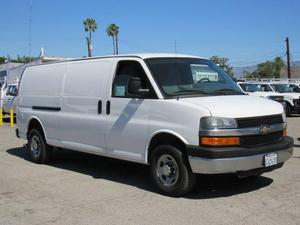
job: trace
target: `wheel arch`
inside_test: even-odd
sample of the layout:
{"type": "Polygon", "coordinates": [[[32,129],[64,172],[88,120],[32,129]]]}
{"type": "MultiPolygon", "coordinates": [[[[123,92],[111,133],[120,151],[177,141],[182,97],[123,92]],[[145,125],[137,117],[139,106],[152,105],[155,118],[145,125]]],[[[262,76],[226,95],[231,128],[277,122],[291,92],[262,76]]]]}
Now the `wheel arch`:
{"type": "Polygon", "coordinates": [[[29,122],[27,127],[27,131],[26,135],[28,139],[28,135],[30,131],[30,130],[37,127],[40,128],[43,133],[44,136],[47,141],[46,136],[46,134],[44,128],[40,119],[34,116],[35,117],[31,117],[29,120],[29,122]]]}
{"type": "Polygon", "coordinates": [[[293,107],[294,107],[294,103],[292,98],[288,96],[284,96],[284,102],[288,103],[289,104],[293,107]]]}
{"type": "Polygon", "coordinates": [[[186,139],[177,133],[169,130],[160,130],[155,132],[154,132],[149,139],[149,141],[146,150],[145,157],[145,161],[148,165],[149,161],[149,158],[153,149],[160,144],[172,144],[179,145],[181,150],[185,151],[185,147],[188,143],[186,139]]]}

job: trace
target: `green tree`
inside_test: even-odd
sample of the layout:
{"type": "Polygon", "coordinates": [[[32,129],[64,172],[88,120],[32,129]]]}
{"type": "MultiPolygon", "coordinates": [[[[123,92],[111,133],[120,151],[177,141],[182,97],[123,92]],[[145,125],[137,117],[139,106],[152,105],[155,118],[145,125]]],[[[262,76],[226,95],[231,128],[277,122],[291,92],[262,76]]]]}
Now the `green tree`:
{"type": "Polygon", "coordinates": [[[3,56],[0,56],[0,64],[2,64],[6,62],[7,58],[3,56]]]}
{"type": "Polygon", "coordinates": [[[287,66],[285,65],[284,61],[279,57],[276,57],[273,61],[268,61],[261,63],[257,65],[257,69],[255,71],[251,72],[244,71],[243,73],[243,77],[246,78],[279,78],[280,76],[280,71],[287,66]]]}
{"type": "Polygon", "coordinates": [[[274,61],[274,75],[276,78],[280,77],[280,73],[283,68],[286,68],[286,66],[284,62],[280,57],[276,57],[274,61]]]}
{"type": "Polygon", "coordinates": [[[223,69],[226,73],[232,77],[233,77],[234,73],[233,70],[233,66],[232,68],[229,64],[229,59],[227,58],[225,58],[217,56],[212,56],[210,59],[216,64],[223,69]]]}
{"type": "Polygon", "coordinates": [[[256,72],[258,77],[261,78],[279,78],[281,69],[285,67],[285,65],[283,61],[280,57],[277,57],[273,60],[275,61],[267,61],[263,63],[258,64],[256,72]]]}
{"type": "Polygon", "coordinates": [[[247,71],[243,71],[243,77],[246,78],[257,78],[257,72],[256,71],[252,72],[247,71]]]}
{"type": "Polygon", "coordinates": [[[113,43],[113,54],[118,54],[118,41],[119,27],[115,24],[109,24],[106,30],[108,36],[112,37],[113,43]]]}
{"type": "Polygon", "coordinates": [[[15,63],[27,63],[32,61],[36,59],[37,58],[26,56],[25,55],[21,57],[20,54],[19,56],[18,54],[16,59],[11,59],[10,57],[9,61],[15,63]]]}
{"type": "Polygon", "coordinates": [[[86,18],[83,23],[84,25],[84,30],[87,32],[89,32],[89,37],[85,38],[87,39],[88,55],[90,58],[92,55],[92,32],[95,32],[97,28],[97,24],[95,19],[91,18],[86,18]]]}

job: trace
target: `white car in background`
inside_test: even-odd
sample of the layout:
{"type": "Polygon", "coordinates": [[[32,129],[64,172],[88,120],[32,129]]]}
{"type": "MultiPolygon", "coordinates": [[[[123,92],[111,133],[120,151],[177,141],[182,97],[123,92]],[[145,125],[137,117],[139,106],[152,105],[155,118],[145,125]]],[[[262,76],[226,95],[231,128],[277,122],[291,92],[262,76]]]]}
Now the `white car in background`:
{"type": "Polygon", "coordinates": [[[300,89],[298,85],[290,83],[271,83],[270,85],[274,90],[277,93],[283,94],[286,102],[286,114],[288,115],[292,113],[296,113],[299,114],[300,112],[300,89]]]}
{"type": "Polygon", "coordinates": [[[2,83],[1,81],[0,86],[0,108],[2,108],[4,96],[5,96],[5,87],[6,89],[5,83],[2,83]]]}
{"type": "Polygon", "coordinates": [[[250,95],[262,97],[272,100],[276,101],[282,104],[285,109],[286,103],[284,99],[284,95],[279,93],[275,93],[275,90],[267,83],[261,83],[243,82],[237,82],[238,86],[246,93],[250,95]]]}
{"type": "Polygon", "coordinates": [[[7,88],[5,90],[6,92],[4,97],[3,100],[2,106],[3,110],[3,114],[9,114],[11,109],[12,109],[14,114],[16,113],[16,99],[18,87],[19,86],[15,83],[11,84],[7,84],[7,88]]]}

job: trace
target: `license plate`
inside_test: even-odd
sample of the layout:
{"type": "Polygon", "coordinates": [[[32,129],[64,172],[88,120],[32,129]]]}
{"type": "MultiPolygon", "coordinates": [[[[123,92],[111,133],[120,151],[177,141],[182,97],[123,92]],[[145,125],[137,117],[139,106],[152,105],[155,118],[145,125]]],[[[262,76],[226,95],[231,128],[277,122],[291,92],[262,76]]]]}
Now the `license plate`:
{"type": "Polygon", "coordinates": [[[278,158],[276,153],[270,153],[272,154],[265,155],[264,161],[265,163],[265,167],[267,167],[275,165],[278,163],[277,158],[278,158]]]}

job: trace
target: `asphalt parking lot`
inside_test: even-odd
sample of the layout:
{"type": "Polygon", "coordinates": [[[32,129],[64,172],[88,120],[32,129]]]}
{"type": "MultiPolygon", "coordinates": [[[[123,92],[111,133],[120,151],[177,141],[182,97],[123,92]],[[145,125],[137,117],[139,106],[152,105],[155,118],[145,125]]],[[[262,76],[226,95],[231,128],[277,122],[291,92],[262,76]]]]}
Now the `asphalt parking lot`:
{"type": "Polygon", "coordinates": [[[64,150],[56,151],[54,155],[54,161],[47,165],[38,165],[30,162],[23,147],[24,141],[15,137],[14,130],[6,123],[0,129],[0,225],[17,224],[43,225],[50,224],[140,224],[272,224],[300,224],[300,142],[296,139],[300,137],[300,117],[290,117],[288,121],[289,135],[294,137],[295,143],[294,156],[281,169],[265,174],[260,177],[240,180],[231,175],[199,176],[198,183],[195,191],[188,196],[177,198],[166,197],[156,193],[149,177],[148,171],[146,166],[64,150]]]}

